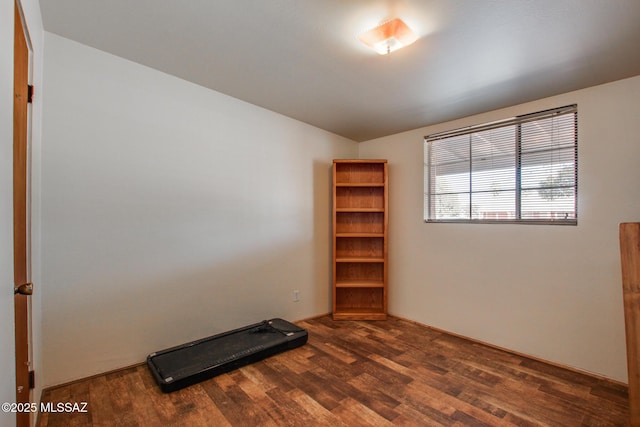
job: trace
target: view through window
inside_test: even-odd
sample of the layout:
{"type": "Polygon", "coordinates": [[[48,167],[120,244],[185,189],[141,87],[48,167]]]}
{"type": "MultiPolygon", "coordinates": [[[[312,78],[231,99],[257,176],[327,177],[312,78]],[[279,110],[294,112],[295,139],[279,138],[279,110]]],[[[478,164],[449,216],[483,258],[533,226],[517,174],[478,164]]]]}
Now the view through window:
{"type": "Polygon", "coordinates": [[[506,120],[430,135],[425,138],[424,151],[425,192],[424,199],[424,219],[428,222],[512,222],[566,224],[575,225],[577,221],[577,105],[573,105],[516,117],[506,120]]]}

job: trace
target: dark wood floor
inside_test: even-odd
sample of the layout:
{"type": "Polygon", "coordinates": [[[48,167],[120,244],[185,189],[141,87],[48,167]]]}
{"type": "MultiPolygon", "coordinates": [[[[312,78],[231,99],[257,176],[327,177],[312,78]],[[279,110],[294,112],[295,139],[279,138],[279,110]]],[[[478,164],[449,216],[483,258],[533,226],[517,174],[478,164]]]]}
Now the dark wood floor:
{"type": "Polygon", "coordinates": [[[385,321],[334,321],[325,317],[298,323],[309,331],[309,342],[304,346],[170,394],[162,394],[144,365],[93,378],[44,392],[43,402],[88,402],[87,413],[42,413],[38,421],[40,427],[69,426],[306,426],[318,425],[345,426],[424,425],[489,426],[627,426],[628,408],[626,387],[497,350],[396,318],[385,321]]]}

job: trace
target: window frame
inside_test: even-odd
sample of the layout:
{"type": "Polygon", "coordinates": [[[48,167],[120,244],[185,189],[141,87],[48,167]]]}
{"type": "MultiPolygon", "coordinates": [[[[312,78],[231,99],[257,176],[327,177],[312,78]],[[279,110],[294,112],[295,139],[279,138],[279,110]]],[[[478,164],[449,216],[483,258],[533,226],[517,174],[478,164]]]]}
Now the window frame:
{"type": "MultiPolygon", "coordinates": [[[[563,225],[577,225],[578,221],[578,112],[577,103],[561,107],[550,109],[497,121],[431,134],[424,137],[423,170],[424,181],[423,218],[425,223],[503,224],[563,225]],[[471,165],[472,157],[470,153],[469,180],[469,187],[470,209],[469,216],[464,218],[448,218],[442,219],[430,218],[435,215],[434,208],[431,178],[432,156],[431,151],[433,142],[453,137],[468,135],[489,130],[509,127],[515,126],[514,156],[515,192],[515,218],[501,219],[473,218],[472,208],[474,195],[473,188],[472,169],[471,165]],[[521,181],[522,167],[522,125],[537,120],[547,119],[568,114],[573,115],[573,168],[573,185],[568,188],[574,188],[573,198],[573,218],[544,218],[538,219],[522,218],[522,203],[521,194],[523,190],[521,181]]],[[[553,186],[548,189],[567,188],[563,186],[553,186]]]]}

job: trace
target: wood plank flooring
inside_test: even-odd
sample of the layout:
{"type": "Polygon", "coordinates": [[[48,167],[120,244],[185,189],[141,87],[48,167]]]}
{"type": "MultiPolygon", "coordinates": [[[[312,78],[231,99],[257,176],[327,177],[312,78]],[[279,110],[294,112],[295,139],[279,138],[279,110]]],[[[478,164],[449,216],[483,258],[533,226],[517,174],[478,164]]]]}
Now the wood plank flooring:
{"type": "Polygon", "coordinates": [[[309,340],[306,345],[173,393],[163,394],[144,365],[88,379],[45,391],[42,402],[88,402],[86,413],[41,413],[38,422],[39,427],[76,426],[391,426],[628,426],[628,403],[627,388],[615,383],[570,371],[488,347],[394,317],[386,321],[332,321],[328,315],[320,318],[298,323],[309,331],[309,340]]]}

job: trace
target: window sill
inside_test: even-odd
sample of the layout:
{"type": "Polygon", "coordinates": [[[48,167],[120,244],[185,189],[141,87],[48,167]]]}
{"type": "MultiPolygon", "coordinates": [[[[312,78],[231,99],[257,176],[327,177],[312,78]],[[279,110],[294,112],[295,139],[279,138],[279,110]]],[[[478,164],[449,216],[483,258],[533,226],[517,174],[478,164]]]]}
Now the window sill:
{"type": "Polygon", "coordinates": [[[534,225],[562,225],[577,226],[577,219],[561,220],[481,220],[459,219],[461,220],[453,219],[445,219],[443,220],[424,220],[425,223],[432,223],[477,224],[511,224],[534,225]]]}

